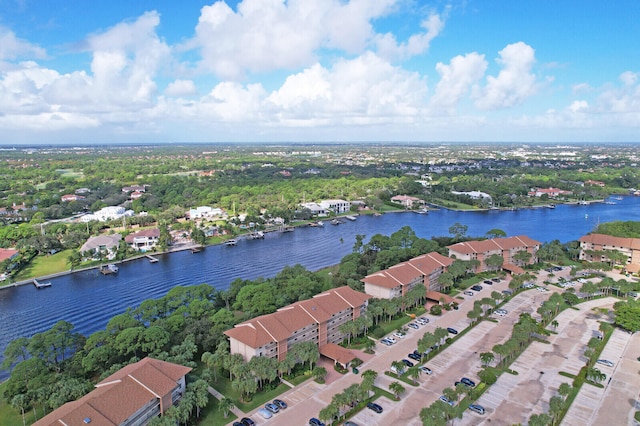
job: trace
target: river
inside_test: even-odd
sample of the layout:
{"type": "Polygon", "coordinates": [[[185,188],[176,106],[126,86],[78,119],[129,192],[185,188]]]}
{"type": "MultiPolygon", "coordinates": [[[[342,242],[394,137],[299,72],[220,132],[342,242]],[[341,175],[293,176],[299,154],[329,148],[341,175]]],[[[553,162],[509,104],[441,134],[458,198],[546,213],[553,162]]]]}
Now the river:
{"type": "MultiPolygon", "coordinates": [[[[351,252],[357,234],[365,235],[365,241],[375,234],[389,235],[404,226],[410,226],[420,238],[448,235],[448,228],[455,223],[467,224],[469,236],[482,236],[488,231],[495,228],[502,229],[509,236],[524,234],[543,242],[557,239],[563,242],[574,240],[591,231],[598,223],[619,220],[640,221],[640,197],[625,197],[614,204],[596,203],[588,205],[560,205],[553,209],[544,208],[509,211],[457,212],[445,210],[432,211],[428,214],[404,213],[385,214],[379,217],[364,216],[337,226],[326,223],[324,227],[303,227],[287,233],[268,233],[263,240],[239,240],[237,246],[210,246],[198,254],[185,251],[158,256],[159,262],[151,263],[145,258],[121,264],[118,275],[103,276],[95,270],[79,272],[53,279],[51,287],[39,290],[30,285],[0,290],[0,356],[11,339],[44,331],[61,319],[74,323],[77,331],[87,335],[104,328],[111,317],[139,304],[144,300],[164,296],[172,287],[206,283],[223,290],[236,278],[249,279],[274,277],[284,266],[299,264],[312,271],[338,263],[342,257],[351,252]]],[[[0,379],[6,378],[6,372],[0,371],[0,379]]]]}

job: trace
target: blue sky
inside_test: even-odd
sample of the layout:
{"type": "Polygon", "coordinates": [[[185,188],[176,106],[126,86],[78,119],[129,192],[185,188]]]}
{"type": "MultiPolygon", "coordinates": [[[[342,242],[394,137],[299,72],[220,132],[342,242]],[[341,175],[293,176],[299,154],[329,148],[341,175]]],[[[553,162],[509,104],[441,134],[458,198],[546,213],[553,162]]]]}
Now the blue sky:
{"type": "Polygon", "coordinates": [[[394,0],[288,0],[196,1],[150,0],[124,1],[0,0],[0,144],[59,143],[326,141],[437,141],[592,142],[640,141],[640,3],[636,0],[599,1],[483,0],[446,1],[394,0]]]}

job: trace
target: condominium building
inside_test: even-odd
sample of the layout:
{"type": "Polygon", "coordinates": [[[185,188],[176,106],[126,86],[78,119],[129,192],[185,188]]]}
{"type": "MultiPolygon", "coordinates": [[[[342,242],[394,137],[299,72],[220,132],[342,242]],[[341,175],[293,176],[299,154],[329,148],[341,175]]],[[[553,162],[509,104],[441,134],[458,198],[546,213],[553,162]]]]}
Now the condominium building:
{"type": "Polygon", "coordinates": [[[93,391],[77,400],[65,404],[34,423],[34,426],[94,425],[144,426],[152,419],[165,413],[172,405],[176,405],[185,392],[185,377],[191,368],[147,357],[140,361],[125,367],[98,383],[93,391]]]}
{"type": "Polygon", "coordinates": [[[617,237],[601,234],[590,234],[581,237],[579,240],[580,244],[580,260],[603,262],[609,261],[605,252],[610,251],[617,251],[625,255],[627,259],[624,263],[629,266],[631,270],[639,269],[631,265],[640,265],[640,238],[627,238],[617,237]]]}
{"type": "Polygon", "coordinates": [[[361,280],[365,286],[365,293],[369,294],[377,298],[389,299],[405,295],[409,291],[417,285],[424,285],[427,291],[435,291],[440,290],[440,286],[438,278],[454,260],[435,252],[431,252],[420,256],[367,276],[361,280]]]}
{"type": "Polygon", "coordinates": [[[365,312],[370,296],[344,286],[321,293],[310,299],[300,301],[282,308],[271,314],[264,315],[244,322],[225,332],[230,342],[230,349],[232,354],[241,354],[246,361],[255,356],[264,356],[280,360],[284,359],[289,349],[295,344],[306,341],[311,341],[317,344],[322,354],[325,347],[335,352],[337,344],[343,340],[345,336],[338,328],[347,321],[353,321],[365,312]]]}
{"type": "Polygon", "coordinates": [[[490,239],[486,240],[461,242],[447,247],[449,251],[449,256],[457,259],[466,260],[477,260],[480,262],[475,271],[476,273],[492,269],[486,263],[486,259],[493,255],[498,255],[504,258],[503,268],[511,270],[521,270],[516,264],[523,263],[513,257],[521,251],[525,251],[531,254],[530,258],[527,263],[530,264],[537,262],[537,252],[541,243],[526,236],[525,235],[511,237],[490,239]]]}

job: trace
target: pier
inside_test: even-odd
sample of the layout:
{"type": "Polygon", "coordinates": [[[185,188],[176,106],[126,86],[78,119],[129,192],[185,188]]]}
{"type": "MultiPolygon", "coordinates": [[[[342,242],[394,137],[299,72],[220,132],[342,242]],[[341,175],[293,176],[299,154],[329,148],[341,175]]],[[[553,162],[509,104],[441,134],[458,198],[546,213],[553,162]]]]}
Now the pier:
{"type": "Polygon", "coordinates": [[[41,283],[39,282],[35,279],[33,279],[33,283],[36,288],[39,289],[50,287],[52,284],[51,282],[47,282],[41,283]]]}
{"type": "Polygon", "coordinates": [[[150,263],[156,263],[160,260],[150,255],[146,255],[145,257],[149,260],[150,263]]]}

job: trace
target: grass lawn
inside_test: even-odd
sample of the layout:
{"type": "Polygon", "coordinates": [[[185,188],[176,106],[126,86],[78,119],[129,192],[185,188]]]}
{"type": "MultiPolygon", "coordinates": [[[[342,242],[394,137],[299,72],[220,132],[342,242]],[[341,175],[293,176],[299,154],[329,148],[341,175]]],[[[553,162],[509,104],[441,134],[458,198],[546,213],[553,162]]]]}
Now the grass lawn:
{"type": "Polygon", "coordinates": [[[449,209],[458,210],[477,210],[478,208],[474,206],[466,204],[451,201],[447,200],[437,199],[430,201],[435,204],[449,209]]]}
{"type": "Polygon", "coordinates": [[[74,250],[68,249],[49,256],[38,256],[33,259],[32,262],[19,272],[15,278],[16,281],[24,280],[56,273],[64,272],[69,270],[69,265],[67,262],[67,258],[74,250]]]}
{"type": "Polygon", "coordinates": [[[401,315],[401,316],[389,322],[382,322],[377,325],[384,331],[384,335],[397,330],[399,328],[405,325],[414,319],[407,315],[401,315]]]}
{"type": "Polygon", "coordinates": [[[211,396],[209,402],[202,412],[198,425],[203,426],[223,426],[228,424],[238,418],[230,411],[228,417],[225,418],[223,413],[218,410],[218,401],[215,397],[211,396]]]}
{"type": "MultiPolygon", "coordinates": [[[[4,392],[6,388],[6,382],[1,384],[0,385],[0,426],[11,426],[22,425],[22,417],[20,412],[15,409],[9,404],[5,401],[4,396],[4,392]]],[[[26,425],[32,424],[35,420],[34,419],[33,411],[26,411],[25,414],[26,425]]],[[[39,410],[38,412],[39,416],[41,413],[39,410]]]]}
{"type": "Polygon", "coordinates": [[[240,396],[232,387],[228,377],[219,377],[217,381],[211,386],[227,397],[231,399],[237,407],[244,412],[248,412],[276,398],[286,391],[290,389],[290,387],[281,383],[275,389],[259,392],[254,395],[251,401],[245,402],[240,402],[240,396]]]}

